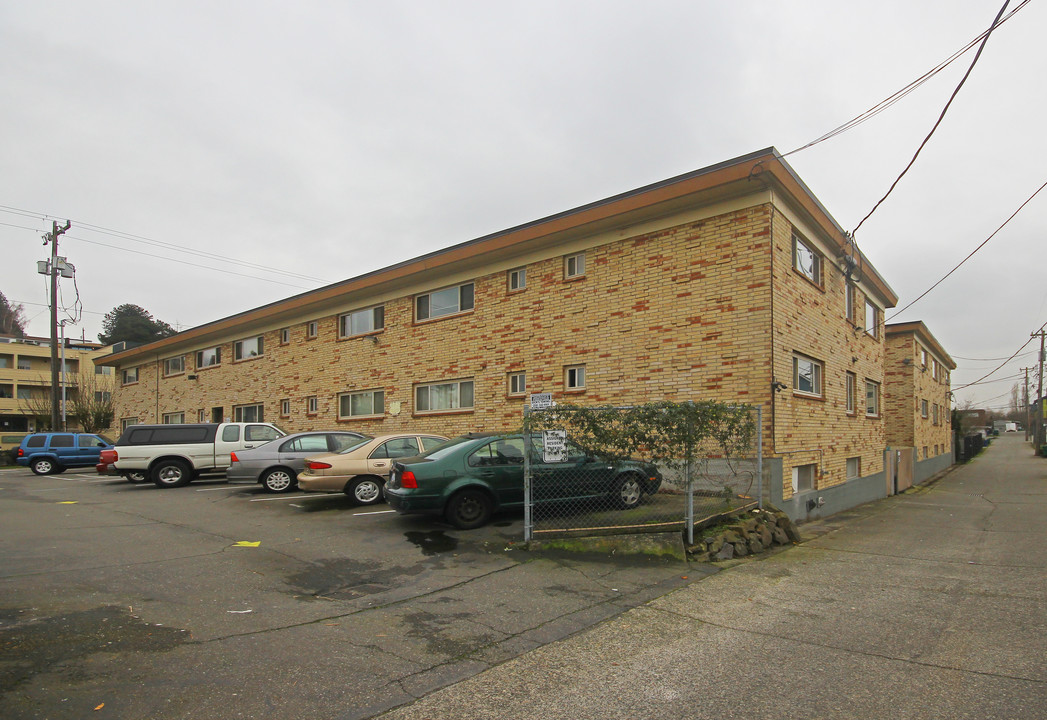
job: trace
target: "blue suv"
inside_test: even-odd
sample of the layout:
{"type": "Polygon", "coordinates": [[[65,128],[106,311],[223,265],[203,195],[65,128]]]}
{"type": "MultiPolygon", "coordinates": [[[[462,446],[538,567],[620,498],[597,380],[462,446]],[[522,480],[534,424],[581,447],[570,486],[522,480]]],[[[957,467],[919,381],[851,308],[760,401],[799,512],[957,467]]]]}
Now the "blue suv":
{"type": "Polygon", "coordinates": [[[27,466],[37,475],[60,473],[70,467],[92,467],[98,464],[101,450],[113,448],[112,442],[99,435],[87,433],[48,433],[32,433],[23,439],[16,452],[16,464],[27,466]]]}

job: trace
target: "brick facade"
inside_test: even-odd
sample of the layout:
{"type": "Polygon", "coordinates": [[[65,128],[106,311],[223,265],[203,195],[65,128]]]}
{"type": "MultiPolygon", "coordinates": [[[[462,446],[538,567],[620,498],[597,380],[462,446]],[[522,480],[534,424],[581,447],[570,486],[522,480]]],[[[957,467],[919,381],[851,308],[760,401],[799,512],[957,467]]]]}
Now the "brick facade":
{"type": "Polygon", "coordinates": [[[915,448],[920,461],[952,452],[950,374],[957,366],[921,321],[888,325],[886,329],[887,339],[885,370],[885,401],[888,412],[886,443],[894,448],[915,448]]]}
{"type": "Polygon", "coordinates": [[[137,381],[123,386],[117,396],[119,419],[158,423],[169,413],[183,413],[185,422],[235,416],[237,406],[263,405],[265,418],[291,431],[339,426],[372,434],[410,429],[453,435],[468,431],[518,428],[528,392],[551,392],[556,399],[589,404],[626,404],[657,400],[711,399],[764,406],[763,455],[783,462],[783,497],[793,496],[792,467],[815,467],[812,490],[844,485],[857,460],[861,477],[883,471],[885,396],[876,412],[866,413],[866,383],[883,395],[885,354],[882,328],[867,334],[862,309],[867,296],[881,314],[898,299],[863,257],[861,277],[841,271],[844,234],[774,151],[749,156],[308,293],[111,357],[106,364],[138,369],[137,381]],[[418,385],[441,382],[472,382],[473,408],[422,413],[416,405],[418,385]],[[472,307],[431,321],[416,318],[416,297],[470,283],[472,307]],[[379,414],[350,419],[339,414],[340,394],[381,390],[383,405],[379,414]],[[342,314],[381,306],[383,328],[347,337],[340,336],[342,314]],[[816,283],[796,269],[794,236],[817,254],[819,270],[816,283]],[[794,357],[819,366],[817,392],[795,386],[794,357]],[[235,342],[262,337],[262,353],[249,359],[234,360],[235,342]],[[220,347],[221,364],[198,367],[197,351],[220,347]],[[567,368],[584,369],[584,388],[566,387],[567,368]],[[510,394],[510,374],[526,372],[526,393],[510,394]],[[184,356],[184,370],[164,377],[164,360],[184,356]],[[854,409],[847,408],[847,373],[855,378],[854,409]],[[525,288],[510,287],[510,272],[524,270],[525,288]],[[860,309],[847,317],[848,283],[860,309]],[[585,265],[583,274],[567,278],[567,270],[585,265]]]}

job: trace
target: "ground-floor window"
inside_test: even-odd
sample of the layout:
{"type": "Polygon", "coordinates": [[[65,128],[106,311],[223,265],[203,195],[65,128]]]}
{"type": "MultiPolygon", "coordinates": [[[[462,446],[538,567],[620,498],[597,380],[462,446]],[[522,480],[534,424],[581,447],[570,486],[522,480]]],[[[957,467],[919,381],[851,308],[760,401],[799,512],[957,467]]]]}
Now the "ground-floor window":
{"type": "Polygon", "coordinates": [[[861,473],[861,457],[853,457],[846,460],[846,479],[851,480],[859,478],[861,473]]]}
{"type": "Polygon", "coordinates": [[[343,394],[339,396],[339,418],[377,416],[384,412],[384,390],[368,390],[343,394]]]}
{"type": "Polygon", "coordinates": [[[473,409],[474,405],[474,384],[472,380],[450,382],[421,385],[417,386],[415,394],[417,412],[435,412],[456,410],[473,409]]]}
{"type": "Polygon", "coordinates": [[[185,417],[184,412],[177,412],[173,413],[165,413],[162,420],[163,424],[183,424],[185,421],[185,417]]]}
{"type": "Polygon", "coordinates": [[[264,408],[263,404],[254,404],[250,405],[234,406],[234,422],[262,422],[264,417],[264,408]]]}
{"type": "Polygon", "coordinates": [[[817,471],[817,464],[808,464],[806,465],[797,466],[792,469],[792,483],[794,493],[803,492],[815,489],[815,482],[817,471]]]}

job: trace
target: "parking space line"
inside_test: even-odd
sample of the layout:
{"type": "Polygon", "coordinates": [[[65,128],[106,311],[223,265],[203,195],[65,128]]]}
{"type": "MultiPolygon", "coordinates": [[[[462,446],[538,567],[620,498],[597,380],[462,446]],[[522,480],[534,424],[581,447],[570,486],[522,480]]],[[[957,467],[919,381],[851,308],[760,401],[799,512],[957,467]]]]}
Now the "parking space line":
{"type": "Polygon", "coordinates": [[[353,513],[354,516],[358,516],[373,515],[395,513],[395,510],[382,510],[380,511],[363,512],[357,513],[353,513]]]}
{"type": "Polygon", "coordinates": [[[285,500],[290,500],[309,499],[322,497],[341,496],[345,494],[339,492],[337,493],[326,493],[313,495],[287,496],[256,498],[251,500],[250,502],[272,501],[285,500]]]}

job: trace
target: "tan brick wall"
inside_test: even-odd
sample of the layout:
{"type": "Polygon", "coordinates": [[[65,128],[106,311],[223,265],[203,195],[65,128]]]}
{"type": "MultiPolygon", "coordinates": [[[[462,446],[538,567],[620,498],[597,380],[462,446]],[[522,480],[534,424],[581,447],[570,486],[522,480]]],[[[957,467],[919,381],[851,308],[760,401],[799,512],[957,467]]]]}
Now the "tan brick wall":
{"type": "Polygon", "coordinates": [[[911,332],[889,337],[887,342],[886,373],[890,404],[888,422],[887,443],[893,447],[916,447],[920,460],[952,452],[951,411],[946,369],[939,359],[911,332]],[[928,405],[927,418],[923,417],[921,403],[924,399],[928,405]],[[926,351],[926,365],[922,363],[921,349],[926,351]],[[937,405],[937,423],[935,423],[935,405],[937,405]],[[936,362],[938,366],[937,378],[934,367],[936,362]]]}

